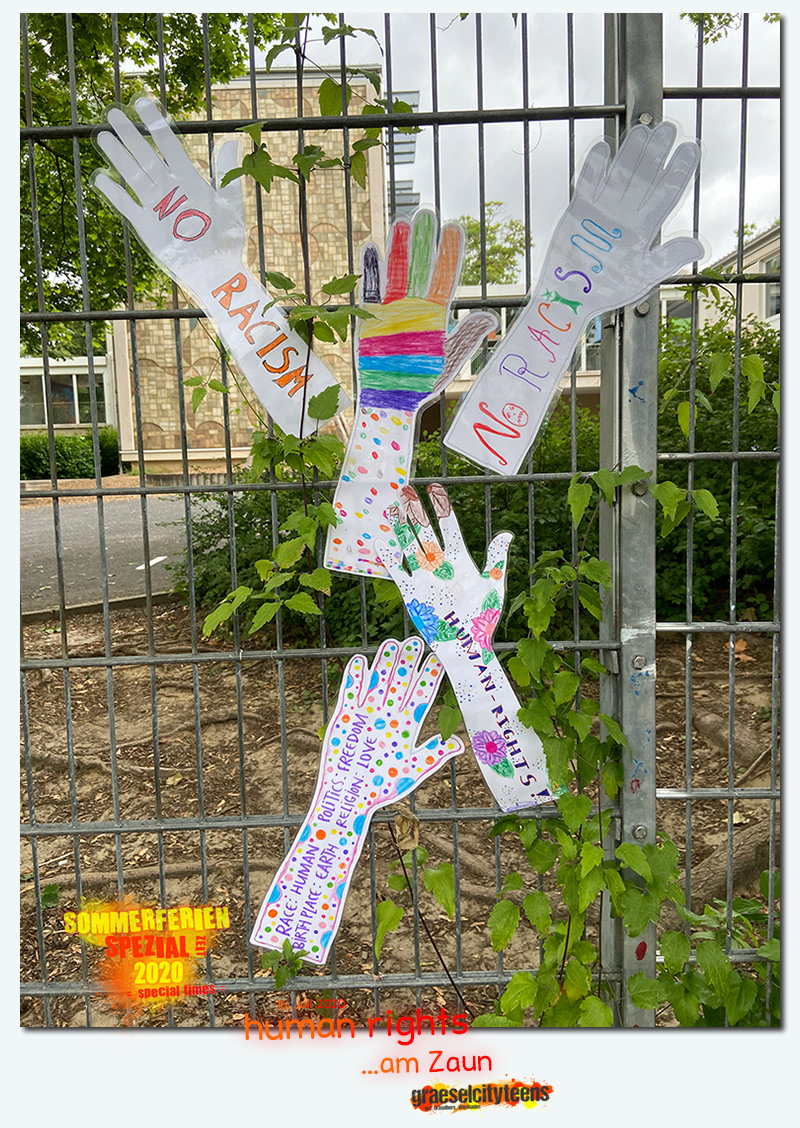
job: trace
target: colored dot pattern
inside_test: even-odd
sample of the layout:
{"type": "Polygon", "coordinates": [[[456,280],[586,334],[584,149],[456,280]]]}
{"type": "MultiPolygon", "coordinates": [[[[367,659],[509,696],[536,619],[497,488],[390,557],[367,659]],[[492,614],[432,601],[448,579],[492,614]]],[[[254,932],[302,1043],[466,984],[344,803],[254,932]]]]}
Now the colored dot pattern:
{"type": "Polygon", "coordinates": [[[362,655],[349,662],[323,746],[317,786],[310,810],[260,909],[250,942],[261,947],[280,949],[287,938],[295,951],[306,950],[308,963],[325,964],[330,944],[338,929],[349,884],[364,843],[372,813],[410,791],[464,747],[458,739],[428,741],[421,756],[415,746],[419,729],[434,699],[444,671],[434,654],[423,660],[424,643],[417,637],[401,643],[391,639],[385,642],[370,668],[362,655]]]}

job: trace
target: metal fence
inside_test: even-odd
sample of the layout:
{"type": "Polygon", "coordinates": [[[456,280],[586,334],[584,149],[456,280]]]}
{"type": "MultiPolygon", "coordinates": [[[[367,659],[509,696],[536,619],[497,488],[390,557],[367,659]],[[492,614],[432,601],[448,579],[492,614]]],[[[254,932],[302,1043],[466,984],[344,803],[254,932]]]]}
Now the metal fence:
{"type": "MultiPolygon", "coordinates": [[[[49,226],[37,209],[37,152],[53,138],[71,138],[82,309],[47,309],[40,272],[37,309],[22,311],[22,323],[40,328],[47,420],[52,420],[49,334],[54,323],[74,323],[86,330],[96,486],[68,492],[96,508],[102,576],[103,630],[97,653],[83,654],[69,615],[62,546],[66,491],[56,481],[53,425],[49,424],[52,488],[26,492],[51,504],[58,571],[58,653],[43,654],[30,645],[21,662],[25,784],[21,830],[31,884],[22,944],[36,953],[36,973],[21,984],[25,1025],[96,1025],[99,1013],[85,948],[66,966],[57,960],[65,939],[42,907],[42,890],[56,879],[73,900],[98,893],[82,877],[95,844],[113,842],[113,870],[100,894],[118,899],[145,878],[168,906],[182,889],[180,864],[171,863],[176,843],[199,864],[195,893],[207,903],[221,886],[230,897],[238,940],[223,975],[209,954],[207,976],[228,991],[204,1000],[199,1025],[220,1026],[240,1011],[254,1014],[274,985],[245,941],[270,877],[264,856],[277,864],[305,812],[293,782],[292,720],[287,717],[287,670],[317,670],[326,721],[330,664],[359,652],[373,655],[381,640],[369,626],[370,590],[364,579],[339,580],[360,586],[360,643],[344,647],[330,646],[323,624],[315,647],[288,643],[279,613],[275,648],[262,650],[244,638],[235,617],[229,646],[204,643],[194,601],[193,532],[198,494],[225,499],[233,587],[237,582],[236,497],[265,490],[270,496],[272,546],[277,543],[278,492],[301,487],[278,482],[245,483],[235,477],[226,407],[226,481],[193,485],[187,448],[180,323],[203,312],[180,307],[174,285],[170,310],[89,308],[93,248],[87,245],[82,223],[81,152],[94,123],[78,120],[71,15],[63,17],[70,63],[71,120],[41,127],[33,117],[26,16],[21,17],[26,117],[20,134],[30,176],[32,237],[39,265],[49,226]],[[140,485],[108,489],[101,483],[92,341],[94,323],[124,320],[128,327],[137,447],[144,452],[136,339],[143,321],[166,317],[173,322],[182,437],[180,486],[147,486],[140,452],[140,485]],[[182,498],[187,557],[189,649],[169,648],[156,633],[157,609],[149,567],[144,569],[146,619],[143,635],[120,647],[112,631],[120,613],[111,597],[106,559],[111,499],[139,497],[143,560],[151,560],[148,496],[158,493],[182,498]],[[191,813],[174,813],[161,760],[163,678],[185,671],[193,715],[186,746],[196,778],[191,813]],[[279,729],[272,771],[280,778],[280,803],[271,810],[255,810],[247,795],[257,736],[248,719],[250,672],[257,665],[274,673],[279,729]],[[210,808],[203,787],[208,774],[207,726],[215,723],[203,680],[212,667],[229,677],[237,748],[231,808],[222,814],[210,808]],[[116,722],[121,677],[130,669],[145,670],[150,720],[148,770],[132,775],[116,722]],[[101,756],[108,810],[94,811],[80,786],[87,693],[107,732],[101,756]],[[57,753],[41,753],[29,689],[46,681],[61,737],[57,753]],[[157,860],[145,873],[138,858],[148,853],[157,860]],[[151,813],[130,801],[141,792],[151,813]],[[82,999],[79,1013],[64,1006],[82,999]]],[[[685,452],[657,449],[658,297],[604,319],[600,420],[601,466],[632,463],[661,472],[687,466],[690,490],[703,462],[723,463],[730,471],[729,614],[712,621],[696,621],[693,592],[698,562],[694,518],[688,517],[684,621],[656,622],[657,529],[654,500],[631,490],[601,518],[600,553],[613,563],[615,593],[598,639],[581,638],[577,600],[571,638],[556,645],[576,655],[599,651],[614,673],[602,686],[604,711],[617,715],[634,748],[612,824],[613,842],[654,842],[667,808],[682,812],[687,897],[691,897],[698,817],[712,806],[724,811],[728,915],[736,887],[737,804],[758,802],[761,812],[746,819],[768,823],[766,859],[773,894],[778,842],[778,616],[780,547],[774,542],[774,612],[767,620],[740,615],[737,560],[744,542],[738,523],[740,475],[753,463],[774,465],[778,514],[778,449],[744,449],[739,440],[747,385],[741,363],[743,266],[748,132],[754,103],[779,97],[777,87],[750,85],[747,69],[752,20],[745,14],[741,30],[741,78],[738,85],[704,86],[707,51],[698,32],[695,86],[664,87],[662,15],[560,16],[567,99],[560,105],[533,105],[532,89],[537,59],[537,17],[521,14],[512,25],[521,81],[519,104],[492,108],[485,99],[484,16],[471,16],[476,101],[469,107],[447,108],[440,69],[443,33],[436,15],[416,17],[430,100],[413,116],[433,166],[433,205],[441,211],[445,131],[460,129],[472,160],[481,216],[486,208],[488,135],[498,124],[517,123],[523,157],[519,164],[526,236],[525,286],[533,284],[531,241],[536,193],[536,137],[545,124],[561,123],[567,150],[564,193],[572,181],[583,138],[604,132],[613,144],[632,123],[657,121],[693,106],[695,135],[702,140],[708,102],[722,100],[738,107],[741,144],[728,158],[729,176],[738,180],[739,260],[725,280],[736,296],[732,441],[721,450],[696,450],[693,413],[685,452]],[[767,639],[770,645],[769,778],[762,787],[736,786],[737,708],[743,677],[737,640],[767,639]],[[716,778],[699,784],[693,716],[697,706],[699,640],[726,642],[727,749],[716,778]],[[659,787],[658,721],[654,670],[659,646],[682,639],[683,661],[669,684],[681,686],[685,756],[682,782],[659,787]],[[586,37],[585,18],[596,50],[602,32],[605,80],[594,101],[587,101],[575,54],[586,37]],[[641,393],[632,409],[628,389],[640,383],[641,393]]],[[[477,824],[488,830],[498,812],[487,803],[465,804],[451,763],[447,799],[431,807],[424,787],[412,803],[422,834],[442,831],[456,870],[456,920],[434,930],[453,944],[450,972],[463,993],[502,987],[523,963],[468,953],[464,938],[481,913],[464,916],[464,835],[477,824]]],[[[290,981],[292,1003],[309,985],[349,997],[365,991],[374,1013],[412,994],[419,1006],[435,992],[450,992],[449,979],[427,948],[415,899],[412,924],[397,970],[385,970],[368,954],[359,971],[337,943],[323,975],[290,981]]],[[[566,483],[576,471],[592,471],[579,444],[575,368],[564,407],[571,419],[570,470],[535,472],[532,455],[524,472],[507,479],[527,500],[529,561],[537,556],[537,492],[551,483],[566,483]]],[[[634,971],[654,971],[657,955],[654,925],[636,942],[626,938],[617,921],[603,920],[603,977],[618,986],[634,971]]],[[[384,869],[385,813],[376,816],[361,865],[365,885],[350,900],[369,898],[372,935],[384,869]]],[[[203,16],[206,118],[186,124],[186,131],[206,137],[234,131],[243,122],[213,119],[207,18],[203,16]]],[[[493,498],[502,481],[491,475],[452,476],[443,446],[439,481],[484,488],[487,544],[493,533],[493,498]]],[[[266,129],[301,137],[319,121],[304,113],[300,83],[297,116],[270,121],[266,129]]],[[[394,137],[407,115],[387,115],[388,217],[395,201],[394,137]]],[[[394,17],[384,16],[382,35],[385,93],[392,94],[394,17]]],[[[622,1026],[653,1024],[653,1013],[637,1011],[619,990],[616,1016],[622,1026]]],[[[690,277],[693,345],[699,330],[702,272],[690,277]]],[[[250,94],[257,119],[257,70],[253,17],[249,17],[250,94]]],[[[499,891],[507,848],[494,838],[491,862],[499,891]]],[[[693,189],[693,225],[701,230],[702,168],[693,189]]],[[[348,209],[348,267],[355,270],[348,179],[342,178],[348,209]]],[[[332,134],[364,124],[352,117],[325,121],[332,134]]],[[[458,309],[492,306],[484,276],[483,298],[455,302],[458,309]]],[[[688,374],[691,407],[699,403],[695,360],[688,374]]],[[[129,231],[124,231],[129,288],[133,294],[129,231]]],[[[262,272],[270,263],[263,232],[258,249],[262,272]]],[[[182,1013],[170,1010],[165,1023],[182,1025],[182,1013]]],[[[346,39],[341,41],[341,75],[348,64],[346,39]]],[[[117,51],[113,71],[119,93],[121,60],[117,51]]],[[[759,284],[775,284],[778,275],[763,273],[759,284]]],[[[530,817],[546,818],[555,812],[539,807],[530,817]]],[[[158,54],[165,56],[160,16],[158,54]]],[[[334,484],[318,481],[316,497],[334,484]]],[[[270,200],[258,197],[266,219],[270,200]]]]}

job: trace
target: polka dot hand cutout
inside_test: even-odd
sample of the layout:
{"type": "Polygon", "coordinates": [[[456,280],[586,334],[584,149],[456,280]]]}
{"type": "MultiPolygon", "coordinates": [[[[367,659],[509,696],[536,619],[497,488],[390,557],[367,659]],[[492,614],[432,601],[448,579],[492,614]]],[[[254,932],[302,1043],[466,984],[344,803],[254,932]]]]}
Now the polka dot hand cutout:
{"type": "Polygon", "coordinates": [[[306,818],[261,907],[251,937],[251,944],[270,949],[281,949],[285,940],[310,963],[324,965],[340,922],[347,891],[374,812],[404,796],[465,747],[458,738],[432,738],[421,748],[414,747],[419,730],[434,700],[444,671],[434,654],[423,660],[423,642],[417,637],[400,642],[390,639],[383,643],[370,666],[361,654],[352,658],[346,667],[335,710],[325,734],[316,791],[306,818]]]}

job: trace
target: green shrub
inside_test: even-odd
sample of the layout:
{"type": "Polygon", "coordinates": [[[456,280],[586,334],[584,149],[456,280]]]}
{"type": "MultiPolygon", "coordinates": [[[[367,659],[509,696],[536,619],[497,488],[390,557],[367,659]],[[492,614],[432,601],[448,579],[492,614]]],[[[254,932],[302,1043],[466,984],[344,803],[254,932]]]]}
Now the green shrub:
{"type": "MultiPolygon", "coordinates": [[[[58,479],[93,478],[95,474],[92,438],[91,434],[68,435],[57,433],[54,437],[56,457],[56,470],[58,479]]],[[[20,435],[20,480],[50,479],[50,468],[47,433],[43,432],[25,432],[20,435]]],[[[119,470],[119,453],[117,433],[114,428],[106,427],[99,430],[98,437],[101,461],[101,475],[117,474],[119,470]]]]}

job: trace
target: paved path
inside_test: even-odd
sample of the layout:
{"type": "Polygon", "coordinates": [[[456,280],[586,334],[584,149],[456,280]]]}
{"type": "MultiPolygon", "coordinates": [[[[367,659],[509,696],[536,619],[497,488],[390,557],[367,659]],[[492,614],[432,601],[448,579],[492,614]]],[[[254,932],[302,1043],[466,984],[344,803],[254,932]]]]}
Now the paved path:
{"type": "MultiPolygon", "coordinates": [[[[59,506],[67,607],[99,602],[102,594],[97,502],[90,499],[59,506]]],[[[59,604],[53,509],[49,504],[21,507],[21,602],[23,612],[56,609],[59,604]]],[[[104,499],[105,542],[110,599],[145,595],[141,498],[117,498],[104,499]]],[[[174,583],[173,575],[164,566],[181,553],[186,540],[183,497],[164,495],[147,497],[147,512],[151,581],[153,593],[170,591],[174,583]]]]}

